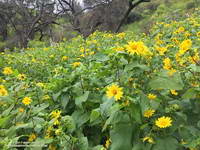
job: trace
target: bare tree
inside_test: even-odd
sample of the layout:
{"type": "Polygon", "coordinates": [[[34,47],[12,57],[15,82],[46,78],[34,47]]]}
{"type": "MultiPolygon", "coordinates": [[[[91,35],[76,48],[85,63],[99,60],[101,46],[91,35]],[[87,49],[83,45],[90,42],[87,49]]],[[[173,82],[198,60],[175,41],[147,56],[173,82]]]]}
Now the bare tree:
{"type": "Polygon", "coordinates": [[[2,40],[5,41],[7,39],[8,35],[8,21],[6,20],[4,15],[0,13],[0,35],[2,36],[2,40]]]}
{"type": "Polygon", "coordinates": [[[119,32],[122,26],[126,21],[128,17],[132,10],[140,4],[144,2],[150,2],[150,0],[83,0],[81,4],[80,1],[76,0],[0,0],[0,32],[4,40],[6,40],[8,33],[8,28],[12,28],[12,30],[18,38],[20,47],[27,47],[29,40],[33,40],[37,32],[40,36],[39,39],[41,40],[45,35],[45,31],[52,28],[48,28],[53,24],[57,24],[56,19],[62,15],[67,17],[68,21],[70,22],[73,29],[77,31],[85,37],[97,30],[106,31],[119,32]]]}
{"type": "MultiPolygon", "coordinates": [[[[94,0],[92,1],[88,0],[84,0],[82,4],[82,6],[79,1],[75,0],[58,0],[58,2],[60,5],[61,11],[66,14],[67,14],[68,19],[73,28],[73,30],[75,30],[81,34],[85,37],[89,36],[88,35],[96,30],[98,26],[102,24],[102,20],[101,22],[100,20],[96,22],[93,20],[98,20],[97,15],[93,15],[88,19],[83,21],[82,18],[83,18],[90,13],[89,12],[93,11],[93,10],[102,6],[104,7],[110,3],[110,0],[94,0]],[[84,21],[85,26],[83,27],[82,25],[84,21]],[[93,23],[91,26],[90,22],[94,22],[93,23]]],[[[98,13],[97,11],[96,13],[98,13]]]]}
{"type": "Polygon", "coordinates": [[[144,2],[150,2],[150,0],[84,0],[83,3],[85,5],[81,6],[76,0],[58,0],[59,3],[61,7],[60,7],[67,15],[68,13],[69,20],[74,29],[86,37],[93,32],[98,29],[103,30],[115,32],[119,32],[122,26],[126,21],[128,17],[132,10],[140,4],[144,2]],[[82,27],[82,24],[84,24],[84,27],[82,27]]]}
{"type": "Polygon", "coordinates": [[[26,48],[28,44],[29,40],[33,39],[35,37],[35,33],[39,32],[41,35],[40,39],[42,39],[44,29],[50,25],[56,23],[55,20],[59,14],[58,13],[56,14],[54,10],[55,10],[55,4],[56,4],[55,0],[4,0],[0,6],[0,14],[4,14],[5,18],[15,32],[16,34],[19,38],[20,42],[19,41],[20,47],[26,48]]]}
{"type": "Polygon", "coordinates": [[[144,2],[149,2],[152,0],[129,0],[128,7],[128,8],[123,17],[119,23],[117,28],[116,28],[115,32],[119,32],[120,29],[128,17],[132,10],[140,4],[144,2]]]}

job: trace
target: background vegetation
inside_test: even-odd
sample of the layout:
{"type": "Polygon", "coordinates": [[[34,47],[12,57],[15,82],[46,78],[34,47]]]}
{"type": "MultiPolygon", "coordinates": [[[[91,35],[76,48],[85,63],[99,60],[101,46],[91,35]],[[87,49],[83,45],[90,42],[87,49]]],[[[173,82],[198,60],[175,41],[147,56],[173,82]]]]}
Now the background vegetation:
{"type": "MultiPolygon", "coordinates": [[[[140,18],[134,23],[129,22],[121,29],[125,32],[115,33],[95,31],[86,38],[79,35],[73,38],[77,33],[64,33],[60,42],[50,42],[48,37],[43,41],[39,41],[35,38],[29,42],[27,48],[16,48],[12,50],[6,50],[0,54],[0,146],[0,150],[15,149],[86,150],[194,150],[200,149],[200,109],[200,87],[199,83],[200,67],[200,9],[197,1],[186,1],[182,0],[174,4],[170,1],[156,1],[142,5],[130,15],[134,18],[140,18]],[[155,10],[149,8],[157,6],[155,10]]],[[[62,28],[57,26],[54,30],[58,31],[62,28]]],[[[65,20],[61,19],[57,22],[61,23],[65,20]]]]}

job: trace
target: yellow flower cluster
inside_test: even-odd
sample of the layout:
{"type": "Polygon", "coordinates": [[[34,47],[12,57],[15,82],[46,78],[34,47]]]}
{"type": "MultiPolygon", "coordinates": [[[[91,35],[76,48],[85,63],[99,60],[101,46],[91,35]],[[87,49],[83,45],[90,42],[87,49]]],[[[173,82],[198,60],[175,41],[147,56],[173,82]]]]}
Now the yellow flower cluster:
{"type": "Polygon", "coordinates": [[[178,52],[180,55],[181,56],[187,52],[192,46],[192,42],[189,38],[188,40],[184,40],[179,46],[179,52],[178,52]]]}
{"type": "Polygon", "coordinates": [[[29,137],[28,141],[30,142],[34,141],[37,137],[36,138],[36,134],[32,133],[33,134],[29,135],[29,137]]]}
{"type": "Polygon", "coordinates": [[[45,132],[46,132],[45,138],[47,139],[52,137],[52,133],[53,129],[50,125],[45,132]]]}
{"type": "Polygon", "coordinates": [[[168,57],[164,59],[163,62],[164,65],[163,66],[164,69],[170,71],[167,73],[171,76],[172,75],[176,72],[176,70],[172,68],[172,66],[170,58],[169,59],[168,57]]]}
{"type": "Polygon", "coordinates": [[[5,67],[3,70],[3,74],[5,75],[9,75],[13,73],[13,71],[11,67],[5,67]]]}
{"type": "Polygon", "coordinates": [[[59,118],[60,120],[61,115],[61,111],[57,110],[53,111],[50,113],[51,118],[54,119],[54,125],[59,125],[60,123],[59,118]]]}
{"type": "Polygon", "coordinates": [[[156,45],[159,45],[164,44],[164,41],[161,40],[161,37],[164,35],[160,33],[156,35],[155,39],[156,45]]]}
{"type": "Polygon", "coordinates": [[[179,93],[175,90],[170,90],[171,94],[177,96],[178,94],[179,93]]]}
{"type": "Polygon", "coordinates": [[[149,95],[148,93],[147,97],[151,100],[153,100],[157,98],[157,96],[153,94],[150,93],[149,95]]]}
{"type": "Polygon", "coordinates": [[[58,119],[61,115],[60,116],[61,112],[62,111],[56,110],[54,111],[52,111],[51,114],[50,112],[51,118],[58,119]]]}
{"type": "Polygon", "coordinates": [[[184,27],[180,27],[174,32],[177,33],[181,33],[185,32],[185,28],[184,27]]]}
{"type": "MultiPolygon", "coordinates": [[[[96,52],[89,50],[91,49],[86,49],[83,47],[81,47],[80,51],[82,54],[81,53],[80,57],[84,57],[92,55],[96,54],[94,53],[96,52]]],[[[93,41],[86,41],[89,42],[91,45],[91,43],[95,44],[98,42],[95,40],[93,41]]]]}
{"type": "Polygon", "coordinates": [[[188,61],[192,63],[193,64],[198,64],[200,60],[200,56],[198,50],[196,49],[194,49],[194,54],[188,57],[188,61]]]}
{"type": "Polygon", "coordinates": [[[62,59],[62,61],[65,61],[69,58],[67,56],[63,56],[62,59]]]}
{"type": "Polygon", "coordinates": [[[146,47],[142,41],[137,41],[139,42],[133,41],[132,43],[132,41],[127,44],[129,45],[125,45],[126,49],[127,49],[128,53],[133,54],[135,54],[143,56],[152,56],[152,52],[148,50],[150,49],[147,48],[147,45],[146,47]]]}
{"type": "Polygon", "coordinates": [[[163,68],[167,70],[170,70],[172,68],[171,61],[169,58],[165,58],[163,61],[164,65],[163,68]]]}
{"type": "Polygon", "coordinates": [[[167,47],[156,47],[156,49],[159,53],[160,56],[161,54],[161,56],[165,54],[167,51],[167,47]]]}
{"type": "Polygon", "coordinates": [[[25,112],[24,111],[24,108],[20,108],[17,110],[21,113],[25,112]]]}
{"type": "Polygon", "coordinates": [[[36,87],[37,86],[42,88],[45,87],[44,83],[40,82],[36,83],[36,87]]]}
{"type": "Polygon", "coordinates": [[[200,37],[200,32],[197,32],[197,37],[200,37]]]}
{"type": "Polygon", "coordinates": [[[177,38],[171,38],[171,41],[175,43],[175,44],[179,44],[179,42],[177,38]]]}
{"type": "Polygon", "coordinates": [[[56,146],[55,146],[51,144],[50,144],[48,148],[50,150],[56,150],[56,146]]]}
{"type": "Polygon", "coordinates": [[[73,67],[77,67],[81,65],[81,62],[74,62],[72,65],[73,67]]]}
{"type": "Polygon", "coordinates": [[[62,131],[61,129],[56,129],[55,132],[56,135],[60,135],[62,131]]]}
{"type": "Polygon", "coordinates": [[[126,36],[126,33],[122,32],[120,33],[119,33],[115,36],[122,39],[126,36]]]}
{"type": "Polygon", "coordinates": [[[111,143],[111,139],[107,139],[105,143],[105,148],[108,149],[110,147],[111,143]]]}
{"type": "Polygon", "coordinates": [[[184,65],[187,61],[191,62],[195,61],[192,59],[199,59],[195,57],[198,55],[193,56],[189,56],[188,58],[182,56],[185,55],[188,50],[191,49],[192,45],[192,41],[189,39],[186,40],[182,41],[179,45],[179,50],[175,55],[175,56],[177,62],[180,66],[184,66],[184,65]]]}
{"type": "Polygon", "coordinates": [[[0,85],[0,96],[7,96],[8,94],[8,93],[5,87],[3,86],[5,85],[0,85]]]}
{"type": "Polygon", "coordinates": [[[45,95],[41,98],[44,100],[49,100],[50,98],[50,96],[49,95],[45,95]]]}

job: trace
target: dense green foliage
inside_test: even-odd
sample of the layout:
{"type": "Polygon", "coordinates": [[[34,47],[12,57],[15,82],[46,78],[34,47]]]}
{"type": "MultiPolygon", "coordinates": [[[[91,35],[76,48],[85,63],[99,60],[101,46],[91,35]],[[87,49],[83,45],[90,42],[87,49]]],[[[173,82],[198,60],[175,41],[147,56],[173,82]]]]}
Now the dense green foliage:
{"type": "Polygon", "coordinates": [[[0,118],[0,145],[1,149],[6,149],[17,144],[26,144],[23,142],[28,142],[29,146],[25,149],[43,149],[35,146],[47,146],[51,150],[57,149],[64,150],[106,150],[104,149],[117,150],[183,150],[187,148],[191,150],[196,150],[200,149],[200,83],[199,79],[200,71],[200,17],[200,9],[195,9],[194,13],[188,15],[178,21],[157,22],[152,28],[149,35],[144,34],[136,35],[131,32],[127,32],[115,34],[96,32],[89,36],[86,40],[79,36],[69,41],[64,41],[48,47],[41,43],[32,43],[32,47],[17,53],[1,52],[0,59],[0,109],[1,113],[0,118]]]}

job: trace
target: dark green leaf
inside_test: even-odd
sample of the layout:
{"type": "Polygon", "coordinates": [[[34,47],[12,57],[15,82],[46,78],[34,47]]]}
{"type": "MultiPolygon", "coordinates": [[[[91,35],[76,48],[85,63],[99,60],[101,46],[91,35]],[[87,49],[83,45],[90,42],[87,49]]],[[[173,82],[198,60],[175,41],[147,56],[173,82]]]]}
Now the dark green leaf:
{"type": "Polygon", "coordinates": [[[90,115],[90,122],[92,122],[96,120],[98,117],[99,119],[100,114],[99,109],[96,109],[92,110],[92,111],[90,115]]]}
{"type": "Polygon", "coordinates": [[[127,123],[124,124],[122,123],[115,125],[111,131],[110,134],[111,139],[112,143],[111,146],[111,150],[131,150],[132,148],[132,132],[133,128],[131,124],[127,123]]]}
{"type": "Polygon", "coordinates": [[[156,77],[149,82],[149,86],[153,89],[157,90],[158,89],[168,89],[179,90],[183,89],[183,85],[184,87],[180,74],[176,73],[172,76],[167,76],[169,75],[161,76],[156,77]]]}
{"type": "Polygon", "coordinates": [[[90,92],[88,91],[86,91],[83,95],[76,98],[75,100],[75,104],[80,107],[82,107],[82,103],[87,101],[88,97],[90,92]]]}
{"type": "Polygon", "coordinates": [[[191,99],[196,98],[196,97],[198,93],[194,88],[191,88],[187,90],[182,97],[182,98],[187,99],[191,99]]]}
{"type": "Polygon", "coordinates": [[[176,139],[172,137],[163,137],[165,138],[160,138],[156,140],[156,143],[154,147],[153,146],[153,150],[178,150],[178,143],[176,139]]]}

